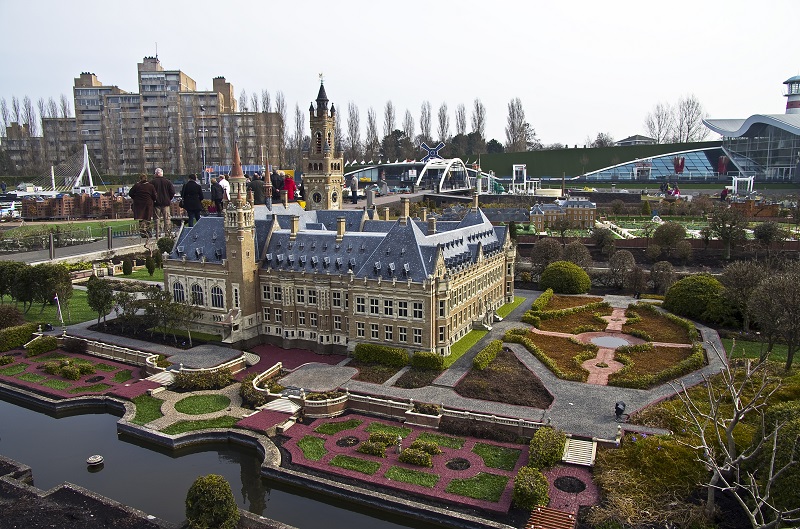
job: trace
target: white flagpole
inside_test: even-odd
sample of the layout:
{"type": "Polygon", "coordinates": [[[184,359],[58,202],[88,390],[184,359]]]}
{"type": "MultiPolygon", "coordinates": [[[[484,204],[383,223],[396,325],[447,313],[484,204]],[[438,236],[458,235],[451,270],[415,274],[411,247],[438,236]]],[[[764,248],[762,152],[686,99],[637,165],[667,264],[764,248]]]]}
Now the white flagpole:
{"type": "Polygon", "coordinates": [[[54,297],[54,299],[57,305],[58,316],[61,324],[62,330],[62,334],[66,336],[66,327],[64,323],[63,316],[60,304],[60,301],[58,297],[58,296],[57,292],[54,297]]]}

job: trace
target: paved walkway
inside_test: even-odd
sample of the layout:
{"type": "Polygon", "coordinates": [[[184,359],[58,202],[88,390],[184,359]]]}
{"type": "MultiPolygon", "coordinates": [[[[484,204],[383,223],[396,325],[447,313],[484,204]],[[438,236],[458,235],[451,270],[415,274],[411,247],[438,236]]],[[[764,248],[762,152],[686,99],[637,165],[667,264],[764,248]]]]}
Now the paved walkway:
{"type": "Polygon", "coordinates": [[[239,393],[240,384],[236,383],[221,390],[198,391],[187,393],[178,393],[167,390],[157,393],[155,397],[164,401],[161,406],[161,411],[164,416],[144,425],[149,429],[160,430],[174,423],[181,421],[191,421],[213,419],[225,416],[231,416],[240,419],[252,413],[252,410],[241,407],[242,403],[239,393]],[[194,415],[179,412],[174,408],[177,402],[190,396],[207,395],[216,395],[221,394],[229,398],[231,402],[228,407],[216,412],[194,415]]]}
{"type": "MultiPolygon", "coordinates": [[[[145,251],[145,240],[138,236],[133,236],[112,238],[112,249],[108,250],[108,243],[106,239],[85,244],[55,248],[55,258],[51,260],[49,249],[24,252],[0,254],[0,260],[23,262],[33,265],[43,263],[79,261],[90,261],[95,258],[100,259],[109,254],[126,254],[138,251],[145,251]]],[[[155,246],[155,239],[150,239],[149,249],[155,246]]]]}

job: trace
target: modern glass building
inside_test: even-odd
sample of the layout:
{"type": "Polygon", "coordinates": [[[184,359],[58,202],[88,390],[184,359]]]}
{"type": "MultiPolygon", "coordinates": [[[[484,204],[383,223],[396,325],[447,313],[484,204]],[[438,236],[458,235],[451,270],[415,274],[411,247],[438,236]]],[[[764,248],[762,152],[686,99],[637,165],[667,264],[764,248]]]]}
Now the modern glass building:
{"type": "Polygon", "coordinates": [[[600,182],[615,181],[630,182],[634,181],[643,182],[652,181],[656,182],[673,181],[714,181],[720,178],[717,172],[716,162],[722,154],[722,150],[717,146],[691,150],[674,152],[658,156],[628,161],[616,165],[585,173],[585,179],[589,182],[600,182]]]}

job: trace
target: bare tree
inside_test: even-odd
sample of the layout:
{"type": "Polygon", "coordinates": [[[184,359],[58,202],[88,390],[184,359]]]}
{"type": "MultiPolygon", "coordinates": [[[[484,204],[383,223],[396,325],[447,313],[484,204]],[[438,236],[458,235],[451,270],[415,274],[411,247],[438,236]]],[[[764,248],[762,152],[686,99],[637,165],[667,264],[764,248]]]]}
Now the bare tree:
{"type": "Polygon", "coordinates": [[[384,110],[384,117],[383,136],[384,138],[391,135],[395,129],[395,109],[390,99],[386,104],[384,110]]]}
{"type": "Polygon", "coordinates": [[[702,122],[707,116],[700,101],[693,94],[679,99],[676,111],[676,140],[679,142],[694,142],[703,140],[709,132],[702,122]]]}
{"type": "Polygon", "coordinates": [[[296,103],[294,116],[295,120],[295,129],[293,139],[293,149],[294,159],[292,165],[296,168],[300,167],[302,160],[302,155],[303,143],[305,135],[305,117],[298,103],[296,103]]]}
{"type": "Polygon", "coordinates": [[[450,133],[450,121],[447,104],[443,102],[440,107],[437,114],[438,120],[438,125],[437,130],[439,141],[445,142],[449,139],[450,133]]]}
{"type": "Polygon", "coordinates": [[[704,377],[705,398],[692,399],[685,385],[671,383],[686,410],[686,415],[679,415],[691,433],[691,438],[675,437],[679,442],[692,449],[711,474],[707,483],[706,516],[710,518],[714,515],[716,491],[727,492],[737,501],[753,527],[759,529],[772,529],[800,522],[800,507],[782,509],[774,503],[772,496],[777,480],[797,463],[797,442],[793,443],[788,461],[776,465],[779,433],[784,424],[766,425],[765,410],[771,397],[780,389],[780,383],[775,383],[769,375],[766,361],[754,363],[748,360],[742,369],[734,370],[712,342],[712,347],[723,365],[717,382],[704,377]],[[742,446],[734,434],[749,416],[755,416],[763,435],[754,435],[751,445],[742,446]],[[753,464],[760,460],[766,464],[753,464]],[[763,458],[762,451],[768,456],[763,458]]]}
{"type": "Polygon", "coordinates": [[[47,118],[58,118],[58,106],[56,102],[53,97],[49,97],[47,104],[47,118]]]}
{"type": "Polygon", "coordinates": [[[769,340],[768,354],[771,350],[776,337],[782,338],[787,347],[787,356],[785,367],[787,371],[791,369],[796,350],[800,344],[800,267],[795,266],[776,274],[770,274],[763,279],[752,292],[748,301],[747,308],[769,340]]]}
{"type": "Polygon", "coordinates": [[[248,100],[248,96],[246,90],[242,89],[239,96],[238,100],[239,106],[239,112],[249,112],[248,100]]]}
{"type": "Polygon", "coordinates": [[[377,129],[377,122],[376,113],[374,109],[370,107],[367,114],[367,123],[365,145],[365,153],[368,160],[373,162],[378,154],[380,148],[377,129]]]}
{"type": "Polygon", "coordinates": [[[288,148],[286,131],[286,127],[288,120],[288,112],[284,95],[282,91],[278,91],[275,98],[276,107],[276,111],[278,115],[278,145],[280,146],[278,156],[278,165],[283,168],[286,158],[286,152],[288,148]]]}
{"type": "Polygon", "coordinates": [[[22,112],[20,102],[16,96],[12,96],[11,103],[11,121],[18,123],[18,124],[22,122],[22,112]]]}
{"type": "Polygon", "coordinates": [[[10,119],[10,112],[5,97],[0,98],[0,126],[2,127],[0,130],[0,136],[5,137],[6,135],[6,129],[9,125],[10,119]]]}
{"type": "Polygon", "coordinates": [[[607,147],[611,147],[615,146],[614,137],[609,133],[604,133],[600,132],[602,133],[598,133],[595,139],[587,142],[590,147],[594,148],[607,147]]]}
{"type": "Polygon", "coordinates": [[[269,91],[266,89],[262,89],[261,96],[261,107],[263,111],[268,113],[271,112],[271,97],[269,91]]]}
{"type": "Polygon", "coordinates": [[[60,116],[63,118],[67,118],[72,117],[72,112],[71,103],[69,99],[66,95],[62,93],[59,100],[60,116]]]}
{"type": "Polygon", "coordinates": [[[331,147],[336,156],[342,156],[343,147],[341,146],[343,145],[342,120],[340,113],[337,111],[333,114],[334,124],[334,145],[331,145],[331,147]]]}
{"type": "Polygon", "coordinates": [[[356,104],[351,101],[348,105],[347,132],[347,156],[353,159],[357,159],[361,154],[361,135],[359,110],[356,104]]]}
{"type": "Polygon", "coordinates": [[[432,116],[431,105],[429,101],[424,101],[421,106],[420,123],[420,129],[421,142],[430,141],[432,140],[431,131],[431,124],[432,116]]]}
{"type": "Polygon", "coordinates": [[[764,268],[757,261],[736,261],[726,266],[719,278],[725,289],[723,293],[723,298],[742,315],[743,327],[744,332],[749,330],[750,313],[748,309],[748,300],[755,289],[766,275],[764,268]]]}
{"type": "Polygon", "coordinates": [[[413,117],[410,111],[406,110],[403,122],[403,130],[406,140],[406,148],[404,149],[403,156],[408,159],[413,158],[414,156],[414,149],[413,140],[415,137],[415,126],[413,117]]]}
{"type": "Polygon", "coordinates": [[[464,104],[459,104],[456,109],[455,119],[456,121],[456,135],[466,135],[466,112],[464,104]]]}
{"type": "Polygon", "coordinates": [[[569,242],[563,249],[563,260],[572,262],[585,270],[592,266],[592,260],[591,255],[588,249],[580,240],[569,242]]]}
{"type": "Polygon", "coordinates": [[[258,93],[254,91],[254,92],[251,93],[250,99],[251,111],[255,112],[259,112],[259,105],[260,99],[258,93]]]}
{"type": "Polygon", "coordinates": [[[47,116],[47,107],[44,98],[39,98],[37,101],[36,105],[39,115],[39,120],[45,119],[47,116]]]}
{"type": "Polygon", "coordinates": [[[472,132],[478,132],[483,139],[485,136],[485,132],[486,110],[480,99],[476,98],[473,103],[473,107],[471,121],[472,132]]]}
{"type": "Polygon", "coordinates": [[[653,109],[645,118],[645,127],[648,134],[651,138],[655,139],[658,144],[666,143],[672,140],[675,134],[675,123],[674,112],[669,104],[658,103],[653,109]]]}
{"type": "Polygon", "coordinates": [[[23,100],[23,120],[28,126],[28,136],[38,136],[38,127],[36,113],[31,99],[26,95],[23,100]]]}
{"type": "Polygon", "coordinates": [[[628,274],[633,270],[636,265],[635,259],[630,251],[626,250],[618,250],[612,254],[609,259],[607,275],[607,280],[609,285],[618,288],[625,288],[627,285],[628,274]]]}
{"type": "Polygon", "coordinates": [[[520,98],[513,98],[508,105],[507,125],[505,129],[506,137],[507,141],[505,147],[505,152],[522,152],[542,147],[536,137],[535,133],[525,118],[525,113],[520,98]]]}

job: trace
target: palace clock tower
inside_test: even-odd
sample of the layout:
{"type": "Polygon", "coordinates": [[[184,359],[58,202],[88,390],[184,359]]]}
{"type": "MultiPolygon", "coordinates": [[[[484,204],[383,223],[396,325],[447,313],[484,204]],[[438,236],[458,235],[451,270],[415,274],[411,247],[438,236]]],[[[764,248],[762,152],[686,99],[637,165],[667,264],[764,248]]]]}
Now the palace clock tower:
{"type": "Polygon", "coordinates": [[[328,109],[329,101],[327,97],[323,82],[321,81],[315,109],[313,102],[309,109],[310,115],[311,143],[304,148],[303,155],[303,182],[305,190],[306,210],[341,209],[343,184],[343,160],[340,153],[336,152],[335,130],[336,111],[332,103],[328,109]]]}

